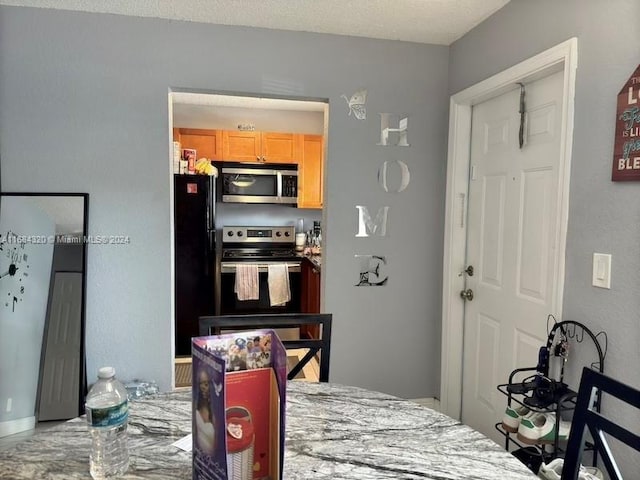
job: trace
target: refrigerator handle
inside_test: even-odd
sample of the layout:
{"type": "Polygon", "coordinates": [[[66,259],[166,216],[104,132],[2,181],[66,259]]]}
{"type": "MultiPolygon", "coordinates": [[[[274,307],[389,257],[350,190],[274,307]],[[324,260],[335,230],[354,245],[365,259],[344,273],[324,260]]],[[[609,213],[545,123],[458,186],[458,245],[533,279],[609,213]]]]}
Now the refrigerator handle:
{"type": "Polygon", "coordinates": [[[214,176],[209,176],[209,186],[207,207],[208,213],[208,220],[207,230],[215,230],[216,203],[216,182],[217,178],[214,176]]]}
{"type": "Polygon", "coordinates": [[[207,229],[206,233],[207,239],[206,237],[205,254],[204,259],[205,263],[204,268],[204,272],[207,277],[210,277],[214,275],[214,264],[215,260],[214,243],[213,235],[215,231],[207,229]]]}
{"type": "Polygon", "coordinates": [[[216,205],[215,188],[216,176],[210,176],[208,184],[206,218],[206,233],[207,237],[206,241],[205,262],[205,274],[208,276],[214,276],[215,246],[215,215],[216,205]]]}

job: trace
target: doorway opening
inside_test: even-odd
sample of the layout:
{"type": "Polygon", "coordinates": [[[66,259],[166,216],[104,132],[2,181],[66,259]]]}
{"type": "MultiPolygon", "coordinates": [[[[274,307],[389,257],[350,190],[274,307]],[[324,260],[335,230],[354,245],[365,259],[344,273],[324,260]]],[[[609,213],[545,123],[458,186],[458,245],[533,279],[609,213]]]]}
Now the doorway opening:
{"type": "MultiPolygon", "coordinates": [[[[238,302],[236,298],[225,298],[230,289],[221,289],[223,271],[228,278],[228,264],[222,269],[223,227],[283,227],[296,232],[308,232],[318,225],[325,225],[324,193],[326,182],[326,150],[328,123],[328,100],[174,89],[169,94],[171,255],[172,293],[172,334],[173,386],[186,386],[190,376],[190,338],[198,335],[198,316],[221,315],[238,302]],[[267,202],[223,202],[223,170],[232,166],[267,171],[294,167],[298,172],[297,203],[284,205],[267,202]]],[[[317,305],[322,305],[323,279],[317,282],[317,305]]],[[[296,281],[303,276],[288,267],[296,281]]],[[[291,304],[309,305],[297,298],[291,304]]],[[[282,332],[288,336],[301,334],[297,332],[282,332]]],[[[290,291],[299,297],[299,287],[290,291]]],[[[295,243],[296,235],[286,235],[295,243]]]]}
{"type": "MultiPolygon", "coordinates": [[[[554,267],[554,288],[549,294],[552,298],[553,312],[561,318],[564,275],[564,263],[568,217],[569,184],[574,112],[575,74],[577,66],[577,39],[573,38],[452,96],[450,106],[449,151],[448,155],[443,274],[443,299],[441,377],[441,407],[443,412],[457,419],[461,417],[463,382],[463,341],[465,329],[465,301],[461,299],[461,294],[465,289],[465,264],[467,248],[467,215],[470,171],[472,108],[476,105],[509,92],[518,83],[527,84],[556,72],[562,72],[562,99],[559,106],[560,138],[556,207],[557,223],[553,248],[557,251],[558,262],[554,267]]],[[[510,344],[503,348],[511,348],[510,344]]]]}

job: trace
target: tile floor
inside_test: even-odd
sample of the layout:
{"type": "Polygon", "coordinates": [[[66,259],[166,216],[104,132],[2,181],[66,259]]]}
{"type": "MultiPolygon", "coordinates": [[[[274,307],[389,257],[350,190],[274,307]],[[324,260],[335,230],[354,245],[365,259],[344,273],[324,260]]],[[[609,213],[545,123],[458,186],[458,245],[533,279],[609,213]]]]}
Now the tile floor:
{"type": "Polygon", "coordinates": [[[192,371],[192,364],[191,357],[181,357],[175,359],[175,385],[177,388],[184,387],[191,387],[192,371]]]}

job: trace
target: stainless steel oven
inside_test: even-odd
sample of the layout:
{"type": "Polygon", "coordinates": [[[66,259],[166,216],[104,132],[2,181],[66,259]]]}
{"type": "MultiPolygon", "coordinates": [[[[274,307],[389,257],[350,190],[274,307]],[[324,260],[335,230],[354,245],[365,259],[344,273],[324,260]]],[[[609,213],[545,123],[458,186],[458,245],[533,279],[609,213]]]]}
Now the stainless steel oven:
{"type": "Polygon", "coordinates": [[[297,205],[298,179],[298,166],[294,164],[260,164],[232,163],[224,162],[220,169],[220,189],[222,202],[246,203],[288,204],[293,206],[297,205]]]}
{"type": "Polygon", "coordinates": [[[235,226],[222,228],[222,248],[220,264],[220,314],[293,313],[299,313],[301,306],[301,258],[295,253],[295,227],[256,227],[235,226]],[[287,265],[290,300],[283,305],[273,305],[269,296],[269,265],[287,265]],[[258,272],[258,300],[239,300],[236,291],[236,272],[239,265],[256,265],[258,272]]]}

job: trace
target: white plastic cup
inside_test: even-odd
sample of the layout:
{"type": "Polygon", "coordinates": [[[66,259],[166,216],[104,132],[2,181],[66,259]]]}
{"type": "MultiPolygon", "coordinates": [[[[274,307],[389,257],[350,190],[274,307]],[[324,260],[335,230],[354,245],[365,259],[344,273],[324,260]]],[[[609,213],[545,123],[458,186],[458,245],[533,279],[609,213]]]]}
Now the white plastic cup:
{"type": "Polygon", "coordinates": [[[306,241],[306,235],[303,231],[302,233],[297,233],[295,236],[295,245],[296,251],[303,251],[306,241]]]}

